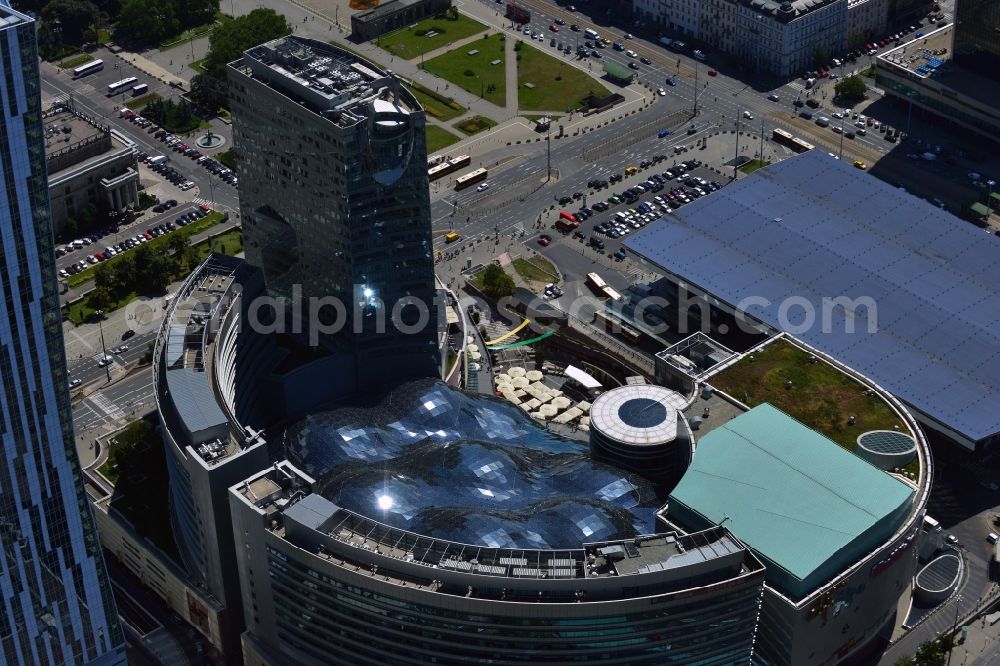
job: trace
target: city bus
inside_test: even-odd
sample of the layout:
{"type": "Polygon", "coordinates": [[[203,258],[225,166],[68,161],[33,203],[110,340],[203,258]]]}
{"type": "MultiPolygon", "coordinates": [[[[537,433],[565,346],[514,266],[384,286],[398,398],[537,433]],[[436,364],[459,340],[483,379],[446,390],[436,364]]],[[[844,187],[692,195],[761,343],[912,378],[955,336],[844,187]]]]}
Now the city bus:
{"type": "Polygon", "coordinates": [[[603,294],[604,290],[607,286],[604,280],[596,273],[592,272],[587,274],[586,283],[594,290],[603,294]]]}
{"type": "Polygon", "coordinates": [[[138,83],[138,79],[135,77],[128,77],[128,78],[112,83],[107,86],[107,96],[113,96],[129,90],[138,83]]]}
{"type": "Polygon", "coordinates": [[[805,141],[800,138],[794,138],[791,146],[796,152],[801,153],[814,149],[813,145],[805,141]]]}
{"type": "Polygon", "coordinates": [[[77,79],[102,70],[104,69],[104,64],[102,59],[97,59],[75,68],[73,71],[73,78],[77,79]]]}
{"type": "Polygon", "coordinates": [[[772,132],[772,140],[787,147],[794,148],[794,136],[789,132],[779,128],[774,128],[772,132]]]}
{"type": "Polygon", "coordinates": [[[429,181],[433,181],[443,176],[454,172],[470,164],[472,158],[468,155],[461,155],[454,158],[448,159],[442,159],[433,166],[429,167],[428,172],[429,181]]]}
{"type": "Polygon", "coordinates": [[[460,190],[482,181],[486,179],[488,175],[487,169],[483,168],[479,168],[456,178],[454,189],[456,190],[460,190]]]}

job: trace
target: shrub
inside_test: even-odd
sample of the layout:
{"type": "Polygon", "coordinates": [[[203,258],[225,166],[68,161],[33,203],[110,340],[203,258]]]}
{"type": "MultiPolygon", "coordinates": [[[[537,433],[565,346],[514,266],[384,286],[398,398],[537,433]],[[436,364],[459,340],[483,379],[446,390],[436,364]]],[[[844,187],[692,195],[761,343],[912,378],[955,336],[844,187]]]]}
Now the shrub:
{"type": "Polygon", "coordinates": [[[476,76],[476,73],[472,70],[468,69],[464,71],[464,75],[468,77],[472,77],[476,76]]]}

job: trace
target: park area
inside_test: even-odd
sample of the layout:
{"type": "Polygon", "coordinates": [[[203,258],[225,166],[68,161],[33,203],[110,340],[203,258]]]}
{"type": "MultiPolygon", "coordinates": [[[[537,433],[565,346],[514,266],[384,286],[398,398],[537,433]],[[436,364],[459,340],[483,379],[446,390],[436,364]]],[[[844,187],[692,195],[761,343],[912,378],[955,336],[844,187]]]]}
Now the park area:
{"type": "Polygon", "coordinates": [[[442,128],[435,125],[427,124],[425,127],[427,150],[428,155],[435,153],[455,143],[460,140],[458,136],[442,128]]]}
{"type": "Polygon", "coordinates": [[[568,63],[553,57],[526,43],[521,43],[517,49],[518,89],[518,106],[520,110],[539,111],[559,111],[580,109],[582,100],[592,92],[598,97],[603,97],[611,94],[609,90],[585,72],[568,63]]]}
{"type": "Polygon", "coordinates": [[[423,69],[458,86],[470,93],[501,107],[506,106],[505,63],[505,37],[501,34],[494,34],[438,56],[424,63],[423,69]]]}
{"type": "MultiPolygon", "coordinates": [[[[748,356],[708,380],[711,385],[750,407],[769,403],[852,452],[856,448],[857,436],[871,430],[892,430],[897,426],[905,433],[907,428],[885,401],[876,395],[867,395],[862,385],[826,363],[812,360],[812,354],[783,340],[779,340],[748,356]],[[855,424],[848,425],[848,416],[855,416],[855,424]]],[[[918,471],[918,462],[914,459],[912,471],[918,471]]]]}
{"type": "Polygon", "coordinates": [[[408,27],[383,36],[378,39],[378,46],[404,59],[412,59],[439,48],[486,30],[486,26],[456,11],[447,15],[426,19],[408,27]]]}

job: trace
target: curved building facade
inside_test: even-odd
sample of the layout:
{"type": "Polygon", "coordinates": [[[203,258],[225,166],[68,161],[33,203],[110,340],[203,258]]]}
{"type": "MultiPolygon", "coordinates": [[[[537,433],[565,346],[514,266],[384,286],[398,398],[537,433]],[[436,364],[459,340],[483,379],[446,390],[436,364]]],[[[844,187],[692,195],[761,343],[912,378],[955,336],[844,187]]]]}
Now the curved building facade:
{"type": "Polygon", "coordinates": [[[552,663],[648,664],[736,664],[750,661],[763,577],[762,565],[723,527],[689,535],[663,534],[594,543],[579,543],[561,550],[485,547],[401,530],[342,508],[313,491],[315,481],[284,461],[230,489],[234,532],[243,543],[239,565],[245,593],[255,601],[246,614],[248,629],[243,648],[247,663],[353,664],[529,664],[552,663]]]}

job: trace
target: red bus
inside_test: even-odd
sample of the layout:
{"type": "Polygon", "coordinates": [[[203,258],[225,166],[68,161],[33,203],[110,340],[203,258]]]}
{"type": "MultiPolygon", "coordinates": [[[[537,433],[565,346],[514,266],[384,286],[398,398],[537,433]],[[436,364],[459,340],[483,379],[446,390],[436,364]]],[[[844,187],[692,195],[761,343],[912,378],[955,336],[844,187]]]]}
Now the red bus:
{"type": "Polygon", "coordinates": [[[560,211],[559,217],[572,223],[576,224],[580,223],[575,216],[567,211],[563,210],[564,211],[560,211]]]}
{"type": "Polygon", "coordinates": [[[506,16],[514,22],[522,25],[530,23],[531,14],[529,9],[514,2],[508,2],[506,6],[506,16]]]}

